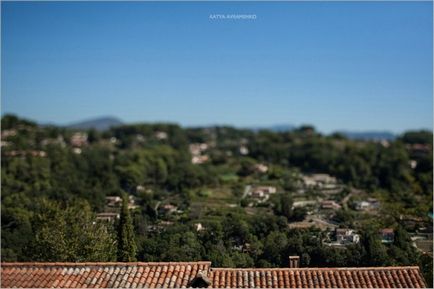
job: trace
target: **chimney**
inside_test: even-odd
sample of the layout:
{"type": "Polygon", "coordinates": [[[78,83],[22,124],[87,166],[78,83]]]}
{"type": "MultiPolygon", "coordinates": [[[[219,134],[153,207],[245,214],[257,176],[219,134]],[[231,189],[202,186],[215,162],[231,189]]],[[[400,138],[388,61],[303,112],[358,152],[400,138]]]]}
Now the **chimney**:
{"type": "Polygon", "coordinates": [[[292,268],[299,268],[300,258],[299,256],[289,256],[289,267],[292,268]]]}

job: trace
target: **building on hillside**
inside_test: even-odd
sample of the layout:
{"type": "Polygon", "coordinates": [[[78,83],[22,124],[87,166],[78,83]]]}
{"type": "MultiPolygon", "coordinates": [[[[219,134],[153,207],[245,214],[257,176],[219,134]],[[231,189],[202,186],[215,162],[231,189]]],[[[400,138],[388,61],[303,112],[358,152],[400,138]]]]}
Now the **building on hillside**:
{"type": "Polygon", "coordinates": [[[194,224],[194,226],[197,232],[202,231],[206,230],[205,229],[205,227],[201,224],[203,223],[198,223],[194,224]]]}
{"type": "Polygon", "coordinates": [[[17,132],[15,129],[11,129],[9,130],[2,130],[1,133],[1,139],[3,140],[8,138],[9,137],[14,136],[18,133],[17,132]]]}
{"type": "Polygon", "coordinates": [[[419,230],[419,229],[424,227],[428,228],[432,231],[432,223],[431,223],[425,218],[423,218],[418,216],[410,215],[402,215],[402,213],[399,217],[399,221],[402,225],[412,229],[413,230],[419,230]]]}
{"type": "Polygon", "coordinates": [[[315,206],[319,203],[318,202],[317,200],[304,200],[300,201],[294,201],[292,207],[293,208],[300,208],[310,206],[315,206]]]}
{"type": "Polygon", "coordinates": [[[417,161],[415,160],[410,160],[409,163],[409,165],[411,169],[415,169],[417,166],[417,161]]]}
{"type": "Polygon", "coordinates": [[[211,266],[211,262],[202,261],[188,262],[171,262],[93,263],[2,263],[1,270],[1,282],[2,288],[123,288],[426,288],[427,285],[418,266],[385,267],[333,268],[299,268],[299,257],[291,256],[288,261],[290,266],[286,268],[216,268],[211,266]]]}
{"type": "Polygon", "coordinates": [[[147,232],[155,232],[160,233],[167,229],[169,227],[173,226],[174,222],[170,221],[162,221],[164,220],[160,221],[156,224],[150,225],[147,226],[147,232]]]}
{"type": "Polygon", "coordinates": [[[56,137],[58,138],[47,138],[42,140],[41,143],[42,146],[54,145],[58,145],[62,147],[65,147],[66,145],[65,141],[62,135],[60,135],[56,137]]]}
{"type": "Polygon", "coordinates": [[[257,186],[259,187],[250,188],[248,191],[247,195],[254,199],[259,203],[264,202],[268,200],[271,194],[275,194],[277,192],[277,188],[273,186],[257,186]]]}
{"type": "Polygon", "coordinates": [[[260,164],[256,164],[253,166],[253,170],[256,172],[261,173],[267,173],[267,172],[269,168],[265,164],[259,163],[260,164]]]}
{"type": "Polygon", "coordinates": [[[145,186],[141,185],[137,185],[136,188],[136,192],[141,192],[139,193],[146,192],[146,190],[145,186]]]}
{"type": "Polygon", "coordinates": [[[111,207],[118,207],[120,206],[122,202],[122,198],[119,196],[108,196],[104,199],[106,199],[106,206],[111,207]]]}
{"type": "Polygon", "coordinates": [[[192,159],[192,164],[201,164],[205,163],[209,160],[209,156],[207,155],[199,155],[197,156],[193,156],[192,159]]]}
{"type": "Polygon", "coordinates": [[[355,244],[359,243],[360,239],[360,235],[358,235],[355,231],[351,229],[347,229],[337,228],[335,231],[335,236],[336,242],[342,245],[351,244],[355,244]]]}
{"type": "Polygon", "coordinates": [[[78,155],[82,153],[82,149],[77,147],[74,147],[72,151],[73,151],[74,154],[78,154],[78,155]]]}
{"type": "Polygon", "coordinates": [[[341,205],[332,200],[324,200],[320,202],[321,206],[321,209],[328,210],[337,210],[341,208],[341,205]]]}
{"type": "Polygon", "coordinates": [[[430,145],[426,144],[409,144],[406,146],[412,155],[417,156],[423,156],[429,153],[431,150],[432,149],[430,145]]]}
{"type": "Polygon", "coordinates": [[[390,228],[384,228],[379,231],[380,239],[381,237],[381,242],[384,243],[389,244],[394,242],[394,230],[390,228]]]}
{"type": "Polygon", "coordinates": [[[362,201],[358,201],[354,203],[354,208],[359,211],[368,211],[375,210],[379,209],[380,205],[380,203],[377,199],[373,198],[369,198],[366,200],[362,201]]]}
{"type": "Polygon", "coordinates": [[[370,206],[370,203],[366,201],[357,201],[354,206],[355,209],[359,211],[364,211],[369,210],[370,206]]]}
{"type": "Polygon", "coordinates": [[[189,145],[189,148],[190,152],[193,156],[202,154],[204,152],[207,150],[208,150],[209,146],[207,143],[193,143],[189,145]]]}
{"type": "Polygon", "coordinates": [[[429,254],[431,257],[433,254],[433,234],[431,233],[415,233],[411,238],[414,247],[418,249],[421,252],[425,254],[429,254]]]}
{"type": "Polygon", "coordinates": [[[73,134],[70,139],[70,142],[73,147],[81,147],[88,144],[88,137],[87,133],[81,132],[77,132],[73,134]]]}
{"type": "Polygon", "coordinates": [[[178,207],[171,204],[165,204],[161,206],[159,206],[158,211],[161,214],[166,215],[176,213],[178,211],[178,207]]]}
{"type": "Polygon", "coordinates": [[[168,134],[166,132],[162,131],[158,131],[156,132],[155,133],[155,137],[159,140],[164,140],[168,138],[168,134]]]}
{"type": "Polygon", "coordinates": [[[413,246],[419,250],[421,252],[425,254],[429,254],[432,258],[433,254],[433,240],[431,239],[419,239],[414,241],[414,245],[413,246]]]}
{"type": "Polygon", "coordinates": [[[239,147],[239,153],[242,155],[248,155],[249,153],[249,149],[247,148],[248,147],[243,145],[239,147]]]}
{"type": "Polygon", "coordinates": [[[115,220],[120,218],[120,214],[118,213],[106,212],[102,212],[104,213],[100,213],[96,214],[96,219],[99,220],[109,221],[111,222],[115,221],[115,220]]]}
{"type": "Polygon", "coordinates": [[[327,174],[310,174],[312,175],[307,175],[302,177],[303,182],[305,187],[313,187],[318,188],[331,189],[335,188],[337,183],[337,179],[334,177],[327,174]]]}
{"type": "Polygon", "coordinates": [[[209,146],[207,143],[193,143],[189,145],[189,149],[192,157],[191,162],[194,164],[202,164],[208,161],[209,160],[209,156],[204,153],[208,150],[209,146]]]}
{"type": "Polygon", "coordinates": [[[136,197],[132,196],[134,195],[129,195],[128,198],[128,209],[133,210],[139,208],[138,204],[137,206],[136,203],[136,197]]]}
{"type": "MultiPolygon", "coordinates": [[[[119,196],[107,196],[106,199],[106,208],[109,209],[119,209],[122,205],[122,198],[119,196]]],[[[136,204],[136,200],[134,196],[130,195],[128,197],[128,207],[130,210],[138,208],[138,207],[136,204]]]]}
{"type": "Polygon", "coordinates": [[[272,186],[259,186],[255,188],[254,187],[253,191],[259,191],[264,193],[265,194],[273,194],[277,192],[277,191],[276,187],[272,186]]]}

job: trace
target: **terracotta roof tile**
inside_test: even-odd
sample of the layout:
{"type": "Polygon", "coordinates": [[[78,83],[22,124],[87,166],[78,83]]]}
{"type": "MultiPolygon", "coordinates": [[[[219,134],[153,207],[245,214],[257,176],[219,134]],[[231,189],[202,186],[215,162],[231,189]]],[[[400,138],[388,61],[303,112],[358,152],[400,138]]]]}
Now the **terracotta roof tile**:
{"type": "Polygon", "coordinates": [[[257,269],[258,268],[245,269],[211,268],[210,279],[214,288],[225,288],[229,287],[234,288],[425,288],[426,285],[418,267],[411,267],[383,267],[361,268],[279,268],[257,269]]]}
{"type": "Polygon", "coordinates": [[[211,262],[156,262],[144,263],[138,262],[136,263],[2,263],[1,270],[1,284],[3,288],[17,287],[22,288],[47,288],[51,287],[62,288],[116,288],[120,287],[129,288],[187,288],[200,270],[208,276],[212,288],[422,288],[427,287],[418,267],[384,267],[362,268],[277,268],[257,269],[211,268],[211,262]]]}
{"type": "Polygon", "coordinates": [[[163,262],[141,263],[136,263],[2,263],[1,270],[1,284],[2,288],[18,287],[19,288],[47,288],[51,287],[64,288],[107,288],[126,287],[131,288],[142,287],[146,287],[150,288],[155,287],[180,287],[181,283],[187,285],[195,276],[200,269],[208,272],[211,264],[210,262],[163,262]]]}

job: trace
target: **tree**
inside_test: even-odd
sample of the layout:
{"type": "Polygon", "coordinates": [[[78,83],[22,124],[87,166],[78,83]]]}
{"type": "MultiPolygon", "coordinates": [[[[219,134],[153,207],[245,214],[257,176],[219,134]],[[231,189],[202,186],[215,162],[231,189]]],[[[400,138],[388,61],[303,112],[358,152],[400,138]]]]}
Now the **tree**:
{"type": "Polygon", "coordinates": [[[127,191],[132,191],[137,185],[138,184],[142,183],[144,179],[144,174],[140,167],[134,164],[134,162],[130,162],[130,164],[124,167],[125,166],[116,166],[115,169],[116,174],[119,175],[120,181],[121,188],[127,191]]]}
{"type": "Polygon", "coordinates": [[[285,252],[287,248],[288,244],[288,239],[285,233],[274,231],[267,236],[264,242],[263,259],[269,262],[273,266],[280,266],[286,263],[287,256],[286,256],[285,252]]]}
{"type": "Polygon", "coordinates": [[[29,252],[33,261],[55,262],[79,262],[90,261],[94,262],[103,261],[113,261],[115,256],[115,239],[109,227],[104,223],[96,221],[89,205],[86,201],[74,201],[67,204],[63,204],[45,199],[42,199],[39,203],[37,212],[33,220],[34,239],[27,251],[29,252]]]}
{"type": "Polygon", "coordinates": [[[402,226],[398,226],[395,231],[394,242],[389,251],[390,251],[389,255],[390,255],[395,259],[397,264],[413,265],[417,263],[418,253],[411,243],[411,239],[406,230],[402,226]]]}
{"type": "Polygon", "coordinates": [[[277,215],[280,215],[286,217],[289,221],[293,216],[293,212],[292,208],[293,202],[290,194],[288,193],[283,193],[278,195],[275,199],[274,206],[274,210],[277,215]]]}
{"type": "Polygon", "coordinates": [[[350,226],[352,226],[352,224],[355,218],[354,215],[350,210],[346,209],[341,209],[337,211],[335,216],[333,218],[336,222],[344,224],[350,226]]]}
{"type": "Polygon", "coordinates": [[[292,212],[290,219],[292,221],[300,221],[304,220],[307,214],[307,209],[304,207],[297,207],[293,209],[292,212]]]}
{"type": "Polygon", "coordinates": [[[1,230],[1,257],[2,261],[28,261],[29,256],[25,252],[25,247],[33,241],[33,236],[31,222],[33,212],[26,210],[33,200],[27,197],[22,193],[17,193],[9,196],[2,196],[1,211],[1,221],[2,225],[1,230]]]}
{"type": "Polygon", "coordinates": [[[362,242],[364,249],[364,254],[363,259],[365,264],[369,266],[385,266],[389,264],[390,260],[387,254],[387,250],[378,237],[374,232],[368,231],[363,235],[362,242]]]}
{"type": "Polygon", "coordinates": [[[415,143],[426,144],[432,144],[433,142],[433,136],[432,132],[425,130],[421,130],[419,131],[408,131],[403,134],[400,138],[404,143],[415,144],[415,143]]]}
{"type": "Polygon", "coordinates": [[[10,114],[5,114],[1,119],[1,126],[3,130],[16,128],[17,127],[20,125],[25,126],[36,127],[36,123],[35,122],[24,119],[21,119],[14,115],[10,114]]]}
{"type": "Polygon", "coordinates": [[[168,172],[166,164],[163,159],[158,159],[156,163],[155,170],[155,182],[158,183],[162,184],[162,183],[166,182],[168,176],[168,172]]]}
{"type": "Polygon", "coordinates": [[[421,254],[420,259],[420,267],[423,273],[425,279],[427,283],[427,288],[432,288],[433,286],[433,257],[428,254],[421,254]]]}
{"type": "Polygon", "coordinates": [[[119,223],[117,228],[118,238],[117,261],[124,262],[129,262],[136,261],[136,254],[137,248],[135,240],[134,231],[132,221],[128,207],[128,198],[126,194],[123,194],[122,199],[122,205],[119,223]]]}
{"type": "Polygon", "coordinates": [[[248,176],[254,173],[255,169],[254,168],[255,163],[256,163],[254,159],[248,158],[242,158],[240,162],[240,167],[237,173],[240,176],[244,176],[242,177],[248,176]]]}

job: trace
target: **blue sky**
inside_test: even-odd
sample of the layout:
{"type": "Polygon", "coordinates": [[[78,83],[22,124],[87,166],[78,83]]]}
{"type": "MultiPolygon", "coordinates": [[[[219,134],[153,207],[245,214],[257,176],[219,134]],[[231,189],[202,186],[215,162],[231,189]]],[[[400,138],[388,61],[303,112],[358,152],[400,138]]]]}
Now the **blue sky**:
{"type": "Polygon", "coordinates": [[[127,122],[148,121],[168,121],[188,125],[229,124],[240,126],[280,124],[312,124],[325,133],[338,130],[388,130],[398,133],[408,129],[433,128],[433,73],[432,2],[276,2],[272,3],[254,2],[184,2],[180,3],[166,2],[30,2],[24,3],[2,2],[2,113],[12,113],[41,122],[67,123],[97,116],[115,116],[127,122]],[[209,14],[256,14],[256,20],[212,20],[209,14]]]}

